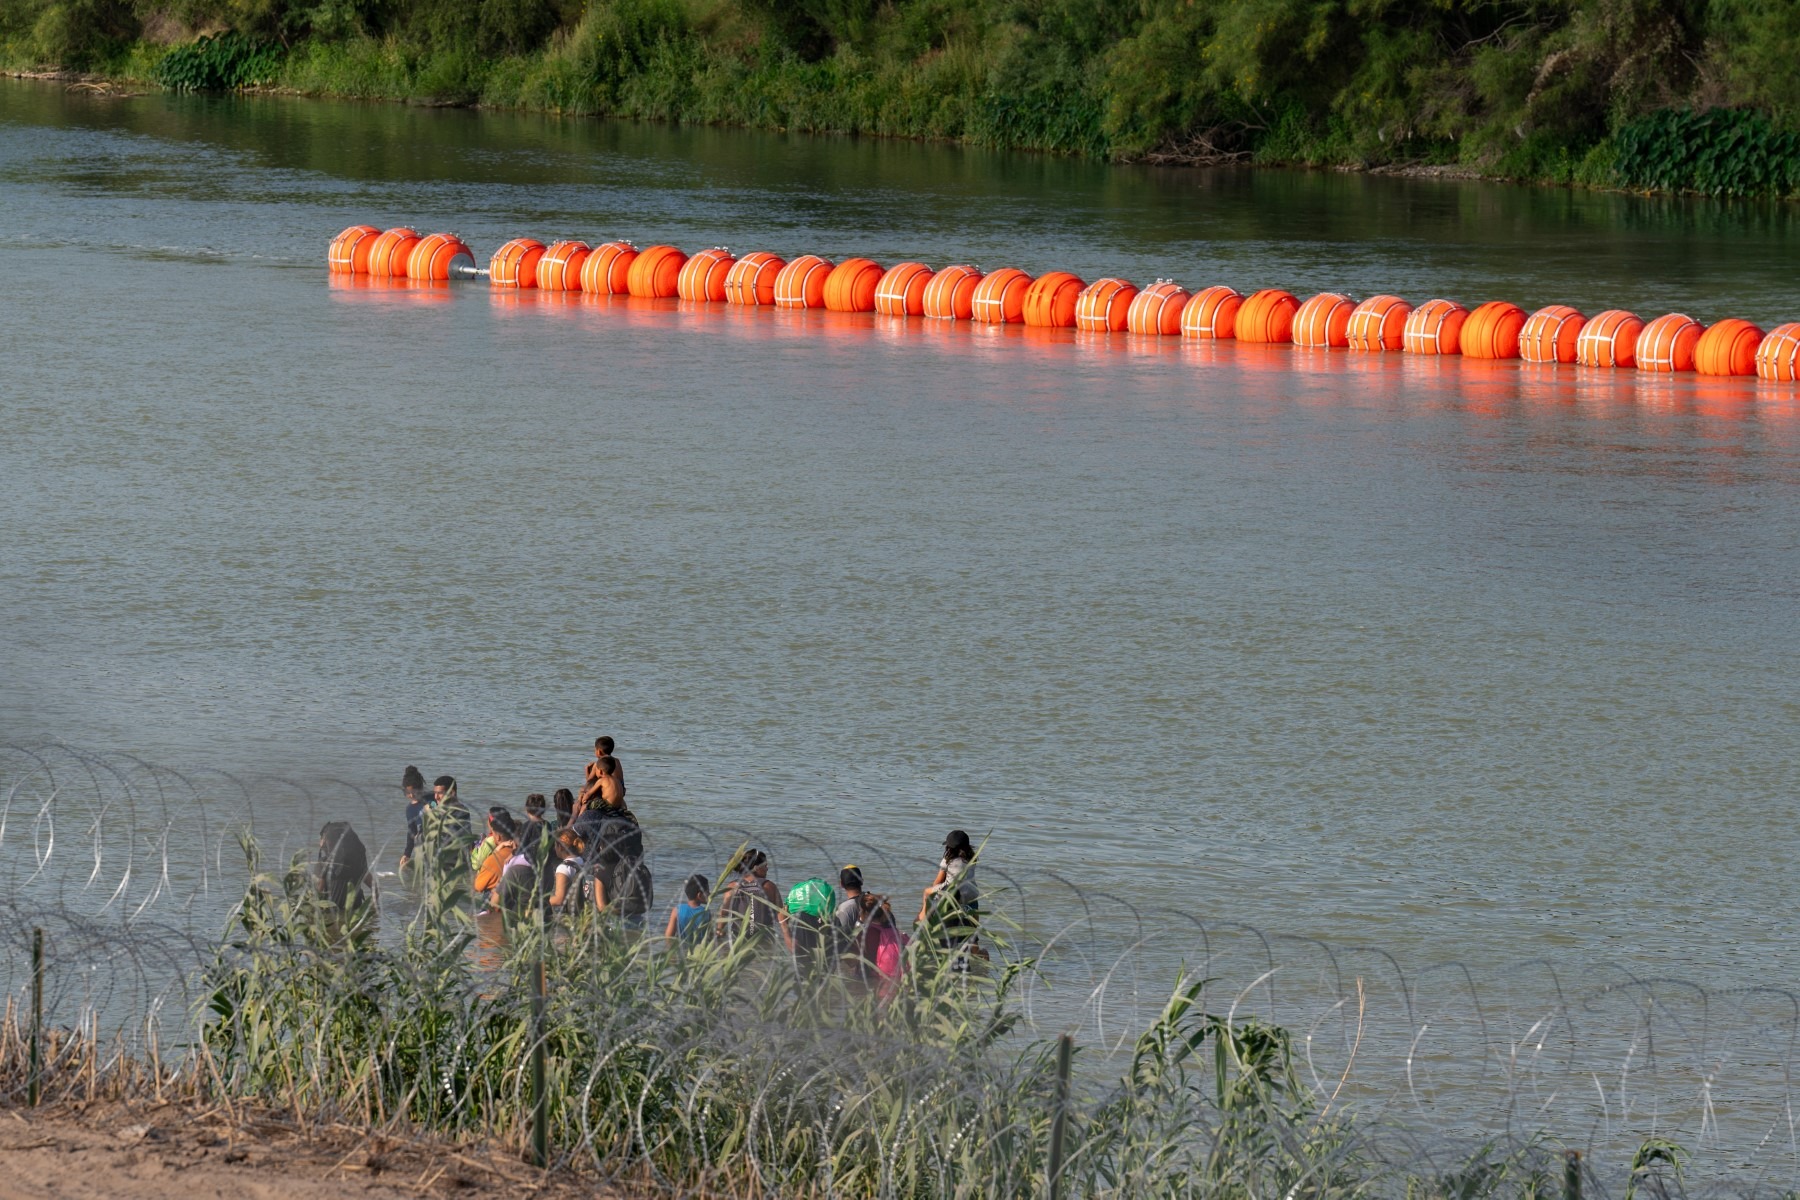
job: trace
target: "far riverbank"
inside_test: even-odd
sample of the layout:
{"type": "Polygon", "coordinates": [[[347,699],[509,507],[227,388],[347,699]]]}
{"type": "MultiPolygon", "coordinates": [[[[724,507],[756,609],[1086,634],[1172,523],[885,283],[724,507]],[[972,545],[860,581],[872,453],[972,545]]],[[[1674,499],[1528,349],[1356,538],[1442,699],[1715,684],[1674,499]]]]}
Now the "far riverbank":
{"type": "Polygon", "coordinates": [[[1332,12],[1271,0],[1259,7],[1208,0],[1146,6],[1013,5],[975,1],[769,5],[758,0],[600,0],[584,5],[518,0],[468,10],[449,0],[299,9],[280,2],[250,10],[203,0],[172,12],[147,0],[116,0],[104,9],[23,0],[0,16],[0,70],[82,73],[79,82],[217,92],[260,90],[317,97],[629,119],[782,132],[864,135],[1152,165],[1248,165],[1413,173],[1632,191],[1791,198],[1800,194],[1800,99],[1788,66],[1793,33],[1779,13],[1743,11],[1730,0],[1675,13],[1649,0],[1571,4],[1522,24],[1507,9],[1332,12]]]}

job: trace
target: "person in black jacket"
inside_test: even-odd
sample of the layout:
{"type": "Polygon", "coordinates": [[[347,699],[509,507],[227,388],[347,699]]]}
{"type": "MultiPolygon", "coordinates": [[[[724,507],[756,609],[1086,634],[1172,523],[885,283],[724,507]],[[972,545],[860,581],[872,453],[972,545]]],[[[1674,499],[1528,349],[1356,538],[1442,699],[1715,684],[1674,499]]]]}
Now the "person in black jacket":
{"type": "Polygon", "coordinates": [[[374,887],[366,846],[347,821],[333,821],[323,825],[312,874],[315,893],[342,911],[362,901],[364,886],[374,887]]]}

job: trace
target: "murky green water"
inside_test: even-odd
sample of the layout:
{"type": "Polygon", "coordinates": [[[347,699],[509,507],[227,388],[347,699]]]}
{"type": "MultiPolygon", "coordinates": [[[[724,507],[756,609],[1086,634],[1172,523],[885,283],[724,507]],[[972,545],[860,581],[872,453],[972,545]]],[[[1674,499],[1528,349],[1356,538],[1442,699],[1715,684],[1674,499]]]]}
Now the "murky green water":
{"type": "Polygon", "coordinates": [[[1795,982],[1797,691],[1800,402],[1766,385],[985,330],[812,314],[587,303],[459,288],[433,293],[332,288],[323,267],[327,239],[353,220],[455,228],[484,252],[517,233],[953,261],[1207,283],[1485,298],[1776,320],[1800,316],[1793,210],[1336,174],[1152,171],[924,146],[276,100],[103,99],[14,84],[0,89],[0,457],[3,740],[55,737],[190,767],[390,783],[406,761],[457,774],[478,805],[571,781],[596,731],[619,737],[636,802],[651,821],[787,830],[921,860],[951,825],[992,834],[990,857],[1217,920],[1391,949],[1415,962],[1601,961],[1718,984],[1795,982]]]}

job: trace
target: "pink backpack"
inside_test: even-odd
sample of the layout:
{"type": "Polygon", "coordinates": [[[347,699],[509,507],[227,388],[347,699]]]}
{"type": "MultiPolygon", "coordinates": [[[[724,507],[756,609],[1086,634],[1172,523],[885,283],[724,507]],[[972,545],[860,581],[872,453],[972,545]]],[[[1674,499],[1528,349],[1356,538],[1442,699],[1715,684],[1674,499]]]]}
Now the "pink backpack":
{"type": "Polygon", "coordinates": [[[876,943],[874,960],[877,971],[887,980],[897,980],[901,974],[903,963],[903,952],[908,939],[890,926],[881,926],[876,931],[876,943]]]}

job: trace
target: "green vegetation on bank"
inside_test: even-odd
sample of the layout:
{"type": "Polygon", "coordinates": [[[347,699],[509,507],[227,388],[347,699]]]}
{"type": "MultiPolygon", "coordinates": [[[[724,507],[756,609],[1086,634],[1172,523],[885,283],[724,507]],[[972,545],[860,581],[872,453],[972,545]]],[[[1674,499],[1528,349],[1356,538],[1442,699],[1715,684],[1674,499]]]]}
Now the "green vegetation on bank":
{"type": "MultiPolygon", "coordinates": [[[[458,1144],[532,1157],[570,1184],[619,1183],[628,1194],[875,1198],[1094,1197],[1482,1200],[1579,1196],[1598,1164],[1567,1158],[1546,1135],[1517,1130],[1469,1141],[1400,1126],[1384,1103],[1359,1112],[1353,1069],[1362,1040],[1339,1047],[1235,1011],[1208,1012],[1212,981],[1178,978],[1167,1002],[1113,1058],[1026,1033],[1018,987],[1037,967],[1011,954],[999,912],[983,910],[983,940],[993,947],[993,964],[965,971],[926,926],[897,979],[867,987],[823,961],[791,957],[772,940],[664,942],[583,906],[572,921],[514,917],[503,930],[471,915],[466,873],[418,872],[419,908],[410,923],[386,931],[360,899],[343,911],[318,896],[304,852],[281,873],[260,873],[256,845],[244,841],[253,877],[222,938],[202,952],[197,1010],[166,1033],[156,1012],[133,1014],[147,1056],[107,1042],[87,1016],[40,1031],[20,1005],[0,1013],[0,1103],[120,1100],[280,1112],[299,1130],[326,1126],[412,1139],[446,1162],[458,1144]]],[[[1624,1180],[1624,1197],[1681,1194],[1687,1151],[1654,1137],[1606,1175],[1624,1180]]]]}
{"type": "Polygon", "coordinates": [[[14,67],[62,66],[204,90],[266,84],[321,95],[418,100],[757,127],[937,138],[1117,159],[1355,165],[1458,164],[1493,176],[1742,195],[1800,193],[1800,5],[1788,0],[533,0],[16,0],[0,8],[0,57],[14,67]]]}

